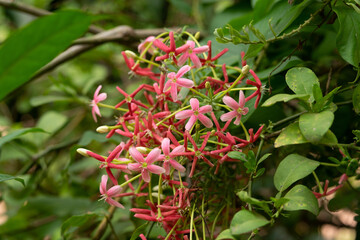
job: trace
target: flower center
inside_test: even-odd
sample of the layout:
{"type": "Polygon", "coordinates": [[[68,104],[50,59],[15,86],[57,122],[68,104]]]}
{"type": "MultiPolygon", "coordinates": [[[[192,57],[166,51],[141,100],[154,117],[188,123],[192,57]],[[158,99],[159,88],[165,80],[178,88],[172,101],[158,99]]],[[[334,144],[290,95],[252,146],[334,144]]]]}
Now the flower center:
{"type": "Polygon", "coordinates": [[[194,110],[194,114],[196,117],[199,113],[198,110],[194,110]]]}
{"type": "Polygon", "coordinates": [[[242,114],[244,113],[243,109],[239,107],[237,110],[237,113],[242,114]]]}

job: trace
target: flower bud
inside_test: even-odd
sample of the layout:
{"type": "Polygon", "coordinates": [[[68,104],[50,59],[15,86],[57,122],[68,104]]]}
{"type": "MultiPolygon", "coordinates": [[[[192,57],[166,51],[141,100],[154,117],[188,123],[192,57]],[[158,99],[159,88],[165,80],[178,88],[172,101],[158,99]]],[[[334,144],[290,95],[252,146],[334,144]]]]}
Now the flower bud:
{"type": "Polygon", "coordinates": [[[149,153],[149,149],[148,149],[144,147],[136,147],[136,148],[140,153],[145,154],[149,153]]]}
{"type": "Polygon", "coordinates": [[[244,76],[248,74],[250,69],[251,68],[247,65],[245,65],[242,69],[242,73],[244,76]]]}
{"type": "Polygon", "coordinates": [[[194,38],[198,40],[200,37],[200,32],[199,31],[195,33],[197,34],[194,35],[194,38]]]}
{"type": "Polygon", "coordinates": [[[205,84],[205,88],[209,90],[211,87],[211,83],[207,81],[205,84]]]}
{"type": "Polygon", "coordinates": [[[101,126],[99,127],[95,130],[99,133],[106,133],[110,131],[108,130],[110,130],[108,126],[101,126]]]}
{"type": "Polygon", "coordinates": [[[86,153],[90,150],[88,150],[84,148],[78,148],[76,151],[80,154],[85,157],[89,157],[90,156],[86,153]]]}
{"type": "Polygon", "coordinates": [[[127,57],[135,59],[136,57],[137,59],[137,56],[133,51],[127,50],[126,49],[125,53],[127,57]]]}

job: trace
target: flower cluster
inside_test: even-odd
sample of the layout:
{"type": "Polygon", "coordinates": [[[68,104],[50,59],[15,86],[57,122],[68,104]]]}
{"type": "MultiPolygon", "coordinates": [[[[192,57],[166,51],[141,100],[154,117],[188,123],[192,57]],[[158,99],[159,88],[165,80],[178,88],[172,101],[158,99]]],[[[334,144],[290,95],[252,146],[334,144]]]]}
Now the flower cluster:
{"type": "MultiPolygon", "coordinates": [[[[205,197],[198,182],[203,180],[204,173],[216,176],[224,168],[236,168],[238,161],[229,157],[228,152],[241,150],[252,145],[260,136],[262,127],[257,130],[247,129],[242,122],[242,117],[258,106],[262,91],[262,85],[260,80],[243,60],[241,68],[218,64],[218,59],[229,50],[223,50],[213,57],[211,41],[202,47],[193,35],[183,31],[181,38],[170,32],[154,37],[150,37],[138,46],[139,54],[126,50],[122,54],[132,76],[144,78],[146,82],[130,93],[117,86],[119,101],[114,107],[99,102],[106,100],[106,93],[100,93],[101,85],[97,88],[91,103],[94,120],[97,121],[96,115],[101,116],[99,108],[111,108],[118,112],[117,122],[112,126],[100,126],[96,131],[107,134],[107,139],[118,134],[123,140],[108,155],[104,156],[85,149],[77,149],[82,155],[92,157],[100,162],[100,168],[105,168],[106,174],[101,178],[100,193],[107,203],[119,207],[124,207],[119,203],[126,195],[143,199],[144,205],[138,205],[130,209],[136,218],[160,223],[167,233],[166,239],[186,239],[188,234],[196,231],[196,225],[205,220],[195,205],[200,202],[205,204],[205,197]],[[111,181],[113,186],[107,190],[108,177],[111,181]],[[254,80],[241,81],[251,76],[254,80]],[[187,36],[188,40],[182,41],[187,36]],[[231,77],[227,74],[231,71],[231,77]]],[[[210,200],[219,202],[223,198],[220,194],[210,200]]],[[[143,234],[140,238],[145,239],[143,234]]]]}

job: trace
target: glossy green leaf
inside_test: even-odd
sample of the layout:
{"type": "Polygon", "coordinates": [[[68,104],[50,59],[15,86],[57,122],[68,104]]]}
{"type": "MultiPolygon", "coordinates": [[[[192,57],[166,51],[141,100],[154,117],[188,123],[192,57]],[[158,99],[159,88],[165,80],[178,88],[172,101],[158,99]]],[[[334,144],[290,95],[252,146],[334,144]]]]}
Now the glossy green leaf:
{"type": "Polygon", "coordinates": [[[358,85],[355,89],[353,93],[353,96],[352,96],[354,111],[358,114],[360,114],[360,85],[358,85]]]}
{"type": "Polygon", "coordinates": [[[286,82],[289,87],[294,93],[299,94],[307,94],[311,96],[310,100],[311,102],[314,100],[313,93],[313,85],[315,84],[319,85],[319,82],[317,77],[313,71],[307,68],[303,67],[297,67],[289,70],[286,74],[286,82]]]}
{"type": "Polygon", "coordinates": [[[25,183],[23,179],[18,177],[13,176],[6,174],[0,174],[0,182],[2,182],[10,180],[15,180],[21,183],[22,183],[23,186],[25,186],[25,183]]]}
{"type": "Polygon", "coordinates": [[[227,229],[223,231],[217,236],[216,240],[227,240],[231,239],[232,240],[236,240],[236,238],[231,234],[230,229],[227,229]]]}
{"type": "Polygon", "coordinates": [[[290,211],[305,210],[306,210],[316,215],[318,214],[319,210],[318,202],[311,190],[310,190],[306,187],[302,185],[296,185],[283,197],[289,200],[289,201],[284,204],[284,210],[290,211]]]}
{"type": "Polygon", "coordinates": [[[82,12],[74,11],[62,11],[35,20],[9,37],[0,47],[0,100],[8,94],[25,83],[30,80],[39,69],[49,62],[68,47],[76,39],[82,35],[88,28],[91,22],[91,17],[82,12]]]}
{"type": "Polygon", "coordinates": [[[99,217],[99,215],[94,213],[88,213],[86,214],[85,214],[73,216],[68,219],[62,224],[61,229],[61,236],[65,239],[70,239],[69,236],[72,233],[79,227],[87,225],[87,227],[89,227],[89,223],[99,217]]]}
{"type": "Polygon", "coordinates": [[[306,113],[301,115],[299,119],[299,127],[304,137],[309,141],[315,143],[319,142],[332,125],[334,118],[334,114],[330,111],[322,111],[324,112],[316,113],[306,113]]]}
{"type": "Polygon", "coordinates": [[[286,127],[280,134],[277,138],[274,143],[275,148],[279,148],[279,147],[288,145],[297,144],[307,143],[308,141],[302,134],[299,127],[299,123],[297,122],[295,122],[286,127]]]}
{"type": "Polygon", "coordinates": [[[277,169],[274,176],[274,184],[277,190],[281,192],[288,188],[292,184],[300,179],[304,178],[315,170],[320,164],[319,162],[312,160],[297,154],[291,154],[282,160],[277,169]]]}
{"type": "Polygon", "coordinates": [[[254,230],[267,224],[270,223],[267,219],[260,215],[258,215],[254,213],[247,210],[241,210],[235,214],[231,222],[230,227],[230,231],[232,235],[239,235],[254,230]]]}
{"type": "Polygon", "coordinates": [[[342,58],[355,67],[359,67],[360,61],[360,14],[350,7],[340,1],[336,5],[333,9],[337,15],[340,23],[340,26],[336,40],[336,44],[340,54],[342,58]]]}
{"type": "Polygon", "coordinates": [[[235,151],[233,151],[228,153],[228,157],[235,159],[241,160],[243,161],[247,161],[246,156],[247,155],[241,152],[235,151]]]}
{"type": "Polygon", "coordinates": [[[309,98],[311,96],[307,94],[278,94],[274,96],[273,96],[265,101],[262,105],[264,107],[268,107],[278,102],[287,102],[294,99],[301,99],[305,100],[309,98]]]}
{"type": "Polygon", "coordinates": [[[0,138],[0,149],[2,145],[19,137],[25,134],[33,132],[40,132],[45,133],[47,132],[40,128],[24,128],[12,132],[5,136],[0,138]]]}

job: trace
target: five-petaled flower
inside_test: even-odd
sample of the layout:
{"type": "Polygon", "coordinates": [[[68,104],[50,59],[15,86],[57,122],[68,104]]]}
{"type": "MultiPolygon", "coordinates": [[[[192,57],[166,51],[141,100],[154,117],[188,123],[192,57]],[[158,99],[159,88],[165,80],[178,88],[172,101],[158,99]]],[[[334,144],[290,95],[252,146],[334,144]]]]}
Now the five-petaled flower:
{"type": "Polygon", "coordinates": [[[170,152],[170,139],[168,138],[164,138],[161,145],[162,151],[163,151],[163,155],[160,157],[164,159],[164,161],[163,166],[165,170],[165,174],[168,175],[170,174],[170,165],[176,169],[181,172],[185,172],[185,167],[183,166],[175,160],[174,161],[174,157],[181,155],[185,150],[184,146],[180,145],[174,148],[172,152],[170,152]]]}
{"type": "Polygon", "coordinates": [[[97,104],[102,101],[106,99],[108,94],[104,93],[99,94],[100,91],[102,87],[102,85],[99,85],[94,94],[94,97],[92,101],[91,100],[92,111],[92,115],[94,119],[95,122],[97,122],[96,114],[97,115],[101,117],[101,114],[99,108],[97,104]]]}
{"type": "Polygon", "coordinates": [[[177,100],[177,96],[178,86],[184,87],[186,88],[190,88],[194,86],[194,82],[191,80],[184,78],[182,78],[183,75],[188,72],[191,68],[190,66],[186,65],[185,65],[176,73],[172,72],[167,75],[168,80],[165,84],[164,88],[164,92],[166,92],[170,90],[170,93],[173,101],[176,102],[177,100]]]}
{"type": "Polygon", "coordinates": [[[118,185],[114,186],[109,189],[107,189],[107,183],[108,177],[107,175],[103,175],[101,179],[100,187],[100,191],[102,198],[103,199],[108,203],[111,205],[121,208],[124,208],[124,206],[118,202],[113,199],[113,197],[117,197],[120,193],[121,195],[122,188],[118,185]]]}
{"type": "Polygon", "coordinates": [[[247,114],[249,110],[247,107],[244,107],[245,103],[245,97],[243,91],[240,91],[239,96],[239,102],[237,102],[232,98],[229,96],[225,96],[223,97],[223,101],[226,105],[232,109],[234,110],[232,111],[231,111],[222,115],[221,115],[220,119],[223,121],[227,121],[226,122],[233,119],[234,118],[236,118],[234,122],[235,125],[239,125],[241,120],[241,116],[247,114]]]}
{"type": "Polygon", "coordinates": [[[190,59],[196,68],[200,68],[202,64],[199,58],[196,54],[198,54],[206,52],[210,49],[209,48],[207,45],[196,48],[195,47],[195,42],[191,41],[187,41],[188,48],[186,50],[180,57],[178,60],[178,64],[179,66],[183,65],[186,61],[188,59],[190,59]]]}
{"type": "Polygon", "coordinates": [[[190,118],[185,126],[186,130],[190,131],[190,130],[198,119],[202,123],[203,123],[205,127],[210,128],[214,125],[213,124],[211,120],[207,117],[204,114],[212,111],[212,107],[211,105],[207,105],[200,107],[199,108],[199,103],[198,99],[194,98],[190,98],[190,103],[192,110],[184,110],[179,112],[175,114],[175,118],[178,119],[183,119],[190,118]]]}
{"type": "Polygon", "coordinates": [[[147,156],[144,160],[144,158],[142,154],[134,147],[129,148],[129,152],[132,157],[137,163],[132,163],[128,164],[128,169],[132,171],[141,171],[142,177],[145,182],[149,183],[150,181],[150,176],[149,172],[156,174],[160,174],[165,173],[165,169],[159,166],[152,164],[155,162],[161,160],[160,158],[161,150],[158,148],[153,149],[147,156]]]}

